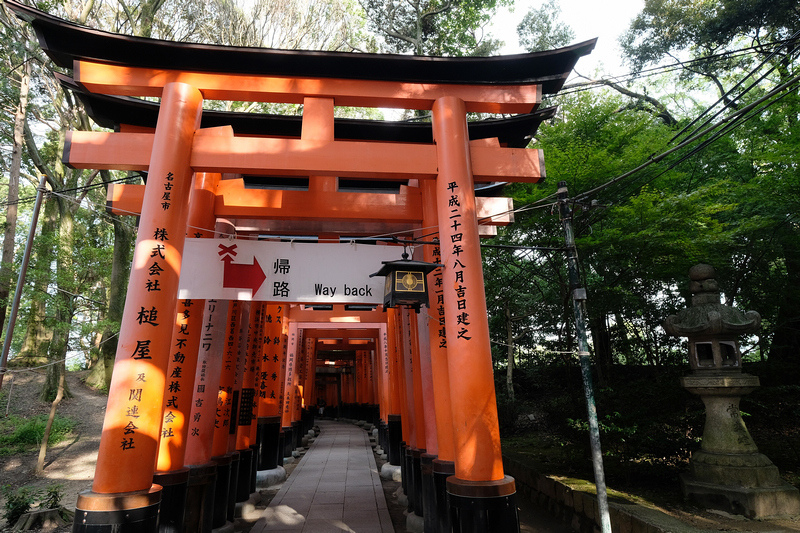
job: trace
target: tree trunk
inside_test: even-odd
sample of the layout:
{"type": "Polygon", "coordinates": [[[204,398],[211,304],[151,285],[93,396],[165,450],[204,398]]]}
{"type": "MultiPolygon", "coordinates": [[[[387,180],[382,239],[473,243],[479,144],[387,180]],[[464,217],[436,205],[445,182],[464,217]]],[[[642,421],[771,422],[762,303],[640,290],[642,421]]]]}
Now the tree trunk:
{"type": "Polygon", "coordinates": [[[65,377],[66,369],[64,368],[59,374],[57,392],[56,396],[51,405],[51,408],[40,447],[35,474],[39,475],[43,473],[47,445],[55,416],[57,407],[63,398],[65,393],[65,377]]]}
{"type": "Polygon", "coordinates": [[[515,398],[513,383],[514,355],[515,350],[513,328],[511,313],[507,301],[504,307],[506,326],[507,362],[506,385],[509,401],[513,402],[515,398]]]}
{"type": "Polygon", "coordinates": [[[127,284],[130,272],[132,244],[135,238],[134,230],[123,221],[119,216],[113,215],[112,221],[114,228],[114,244],[112,270],[108,295],[108,306],[106,317],[108,326],[104,329],[100,345],[100,356],[96,364],[87,377],[86,384],[94,388],[107,389],[110,384],[117,347],[117,335],[119,331],[127,292],[127,284]]]}
{"type": "Polygon", "coordinates": [[[800,245],[796,233],[788,229],[783,236],[783,257],[787,273],[787,281],[782,291],[774,336],[770,347],[768,360],[770,364],[789,365],[798,365],[797,355],[800,351],[800,287],[800,245]]]}
{"type": "Polygon", "coordinates": [[[52,327],[47,323],[46,314],[46,305],[49,297],[47,289],[52,280],[52,273],[51,266],[55,256],[54,243],[58,220],[58,206],[55,200],[49,199],[44,203],[41,230],[38,238],[34,242],[34,255],[32,259],[32,265],[26,278],[31,281],[33,288],[27,313],[26,333],[21,347],[17,356],[13,361],[15,366],[27,367],[41,365],[48,362],[49,344],[52,337],[52,327]]]}
{"type": "Polygon", "coordinates": [[[595,351],[596,363],[598,371],[598,381],[600,386],[604,386],[609,376],[609,372],[611,368],[613,360],[610,341],[610,334],[605,314],[597,317],[591,316],[589,320],[592,338],[595,351]]]}
{"type": "Polygon", "coordinates": [[[23,66],[21,70],[19,99],[15,112],[11,165],[9,177],[6,217],[2,250],[2,255],[0,259],[0,328],[5,329],[5,322],[12,282],[12,270],[14,258],[14,240],[16,232],[18,208],[17,202],[19,198],[19,185],[21,166],[22,152],[25,141],[24,136],[24,130],[30,82],[31,63],[23,58],[23,66]]]}
{"type": "MultiPolygon", "coordinates": [[[[69,341],[71,326],[74,315],[75,288],[73,283],[74,277],[73,253],[74,233],[74,205],[62,199],[57,199],[60,213],[56,264],[58,291],[54,298],[55,304],[55,322],[53,326],[53,337],[50,344],[50,363],[60,362],[49,366],[45,383],[41,395],[43,399],[48,400],[56,395],[61,373],[65,372],[65,360],[69,350],[69,341]]],[[[64,395],[70,397],[69,389],[65,388],[64,395]]]]}

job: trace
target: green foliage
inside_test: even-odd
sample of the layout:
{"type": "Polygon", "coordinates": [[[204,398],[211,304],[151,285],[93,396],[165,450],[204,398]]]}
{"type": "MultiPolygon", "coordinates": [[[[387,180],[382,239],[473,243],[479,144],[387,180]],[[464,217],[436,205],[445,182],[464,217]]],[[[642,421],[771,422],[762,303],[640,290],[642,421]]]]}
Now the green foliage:
{"type": "MultiPolygon", "coordinates": [[[[747,46],[786,39],[800,27],[800,23],[796,3],[791,0],[721,0],[710,2],[691,0],[646,0],[644,9],[634,20],[629,31],[621,40],[623,50],[637,70],[648,64],[655,63],[666,56],[689,49],[693,55],[700,56],[718,53],[731,44],[747,46]]],[[[719,63],[713,69],[729,68],[737,63],[741,66],[741,58],[719,63]]]]}
{"type": "Polygon", "coordinates": [[[575,37],[574,31],[570,27],[559,20],[561,10],[556,0],[549,0],[539,8],[531,8],[518,25],[517,29],[520,45],[526,50],[530,52],[545,51],[565,46],[571,43],[575,37]]]}
{"type": "Polygon", "coordinates": [[[21,487],[17,489],[12,489],[10,485],[3,486],[2,491],[5,502],[3,517],[9,526],[16,523],[20,517],[32,510],[34,503],[38,502],[38,508],[43,510],[52,509],[58,509],[61,505],[61,501],[63,498],[63,485],[59,484],[53,484],[43,489],[36,489],[26,486],[21,487]]]}
{"type": "MultiPolygon", "coordinates": [[[[48,416],[43,414],[26,419],[13,415],[0,419],[0,457],[20,453],[34,449],[39,446],[44,435],[44,431],[48,416]]],[[[67,437],[75,426],[75,422],[68,418],[56,415],[47,444],[52,445],[59,443],[67,437]]]]}
{"type": "MultiPolygon", "coordinates": [[[[702,403],[679,386],[680,371],[650,367],[629,365],[615,369],[607,386],[595,389],[595,397],[601,433],[600,439],[608,482],[614,488],[662,488],[667,482],[677,484],[677,475],[687,468],[690,453],[698,448],[704,418],[702,403]]],[[[519,387],[518,398],[527,406],[525,413],[531,413],[535,421],[525,426],[526,417],[520,417],[514,432],[503,436],[503,450],[527,455],[535,462],[542,461],[540,473],[555,473],[593,479],[586,407],[579,368],[575,366],[551,365],[520,369],[519,376],[524,386],[519,387]]]]}
{"type": "Polygon", "coordinates": [[[61,505],[61,501],[64,495],[63,490],[63,485],[59,484],[54,484],[47,487],[42,494],[42,498],[39,504],[39,509],[58,509],[61,505]]]}
{"type": "Polygon", "coordinates": [[[416,55],[439,56],[454,56],[489,55],[499,47],[500,43],[492,39],[485,39],[482,33],[499,6],[509,4],[508,0],[360,0],[370,26],[375,32],[383,37],[386,51],[397,53],[411,53],[416,55]]]}
{"type": "Polygon", "coordinates": [[[31,510],[34,503],[39,495],[39,491],[33,489],[29,487],[24,487],[14,490],[9,485],[5,485],[2,490],[5,501],[3,516],[9,526],[16,523],[20,517],[31,510]]]}

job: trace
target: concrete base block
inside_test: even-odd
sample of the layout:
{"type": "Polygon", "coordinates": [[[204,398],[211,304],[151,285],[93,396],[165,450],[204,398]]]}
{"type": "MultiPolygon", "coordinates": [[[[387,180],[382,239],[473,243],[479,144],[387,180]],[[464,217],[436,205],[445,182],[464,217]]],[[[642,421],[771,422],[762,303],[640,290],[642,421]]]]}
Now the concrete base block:
{"type": "Polygon", "coordinates": [[[312,429],[308,431],[307,435],[311,438],[315,437],[316,435],[315,430],[312,429]]]}
{"type": "Polygon", "coordinates": [[[406,531],[409,533],[424,533],[424,518],[413,513],[408,513],[406,510],[406,531]]]}
{"type": "Polygon", "coordinates": [[[403,507],[408,507],[408,500],[407,496],[404,492],[402,486],[395,491],[394,495],[397,500],[397,503],[403,507]]]}
{"type": "Polygon", "coordinates": [[[258,488],[266,488],[281,483],[286,480],[287,476],[285,468],[279,465],[277,468],[266,470],[258,471],[256,481],[258,488]]]}
{"type": "Polygon", "coordinates": [[[773,487],[744,487],[712,484],[699,481],[685,474],[681,479],[682,488],[685,497],[707,507],[745,516],[752,519],[760,519],[774,517],[790,516],[800,514],[800,493],[798,489],[786,483],[773,487]]]}
{"type": "Polygon", "coordinates": [[[384,460],[388,461],[388,454],[384,452],[385,453],[381,453],[380,456],[381,459],[384,460]]]}
{"type": "Polygon", "coordinates": [[[391,480],[397,482],[402,482],[401,467],[398,465],[392,465],[386,462],[381,468],[380,476],[382,479],[391,480]]]}
{"type": "Polygon", "coordinates": [[[301,531],[306,518],[289,505],[279,505],[274,507],[268,507],[262,512],[262,516],[253,527],[251,531],[256,531],[260,532],[267,531],[267,524],[271,524],[275,528],[279,530],[284,530],[301,531]]]}
{"type": "Polygon", "coordinates": [[[285,465],[294,464],[292,463],[296,462],[295,457],[291,456],[292,457],[284,457],[283,460],[283,464],[285,465]]]}
{"type": "Polygon", "coordinates": [[[301,456],[302,455],[300,450],[299,449],[295,449],[297,450],[292,451],[292,457],[296,458],[300,458],[301,456]]]}
{"type": "Polygon", "coordinates": [[[309,445],[309,440],[310,440],[308,436],[303,436],[301,439],[301,443],[304,448],[307,448],[309,445]]]}
{"type": "Polygon", "coordinates": [[[234,524],[231,522],[226,522],[225,525],[221,526],[222,527],[212,529],[212,533],[234,533],[235,529],[234,528],[234,524]]]}
{"type": "Polygon", "coordinates": [[[234,515],[236,518],[253,519],[258,519],[263,512],[256,509],[256,506],[261,502],[261,495],[258,491],[250,494],[249,498],[243,502],[237,502],[235,506],[234,515]]]}

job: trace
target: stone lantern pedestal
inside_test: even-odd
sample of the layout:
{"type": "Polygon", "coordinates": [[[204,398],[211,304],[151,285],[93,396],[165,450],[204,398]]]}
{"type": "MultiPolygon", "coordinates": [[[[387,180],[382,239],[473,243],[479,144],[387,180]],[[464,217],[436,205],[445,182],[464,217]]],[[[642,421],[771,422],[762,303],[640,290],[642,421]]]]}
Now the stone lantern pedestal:
{"type": "Polygon", "coordinates": [[[681,476],[681,485],[685,497],[707,507],[755,518],[800,514],[800,494],[796,488],[782,480],[778,470],[767,457],[759,452],[742,418],[739,406],[740,398],[759,387],[759,378],[741,372],[741,356],[736,338],[741,334],[756,331],[760,324],[759,314],[752,311],[745,313],[720,303],[718,286],[714,277],[714,269],[708,265],[697,265],[690,270],[692,306],[667,319],[663,326],[669,335],[688,337],[691,374],[682,378],[681,383],[688,391],[699,396],[705,405],[706,414],[701,449],[692,455],[690,472],[681,476]]]}
{"type": "Polygon", "coordinates": [[[800,513],[800,500],[797,489],[781,479],[778,469],[765,455],[761,454],[746,427],[739,409],[740,398],[756,389],[759,385],[758,377],[746,374],[725,375],[692,375],[682,378],[682,385],[690,392],[700,396],[705,406],[706,414],[701,449],[692,455],[690,472],[681,476],[681,483],[684,496],[704,506],[754,518],[759,518],[800,513]]]}

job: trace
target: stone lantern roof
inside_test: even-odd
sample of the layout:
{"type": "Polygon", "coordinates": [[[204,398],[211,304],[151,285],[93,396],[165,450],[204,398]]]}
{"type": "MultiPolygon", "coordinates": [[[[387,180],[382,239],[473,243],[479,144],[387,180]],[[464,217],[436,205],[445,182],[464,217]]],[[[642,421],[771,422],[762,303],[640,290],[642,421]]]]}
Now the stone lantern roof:
{"type": "Polygon", "coordinates": [[[720,303],[720,293],[713,266],[705,264],[699,264],[692,267],[688,273],[691,281],[690,288],[692,295],[692,306],[682,310],[666,319],[663,326],[666,332],[672,336],[696,337],[701,336],[733,336],[757,331],[760,326],[761,317],[758,312],[752,311],[743,312],[730,306],[720,303]]]}

